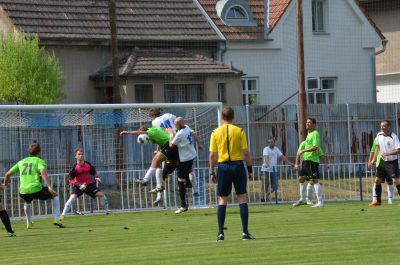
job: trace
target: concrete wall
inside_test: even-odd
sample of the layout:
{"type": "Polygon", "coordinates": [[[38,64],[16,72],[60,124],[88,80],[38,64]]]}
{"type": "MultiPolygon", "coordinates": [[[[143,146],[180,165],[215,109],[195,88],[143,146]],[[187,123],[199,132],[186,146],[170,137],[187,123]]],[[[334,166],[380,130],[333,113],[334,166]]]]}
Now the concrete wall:
{"type": "MultiPolygon", "coordinates": [[[[305,71],[306,77],[337,77],[336,103],[370,103],[374,101],[375,95],[372,57],[374,53],[374,49],[380,45],[380,38],[352,0],[326,0],[329,6],[328,30],[326,34],[316,34],[312,32],[311,0],[303,1],[305,71]]],[[[236,42],[232,41],[228,42],[228,50],[225,55],[225,64],[232,64],[243,71],[247,77],[258,77],[260,90],[260,104],[274,105],[280,103],[298,89],[297,74],[297,46],[295,0],[294,0],[273,31],[269,36],[270,41],[258,42],[236,42]]],[[[293,97],[288,103],[297,103],[297,97],[293,97]]]]}
{"type": "Polygon", "coordinates": [[[377,79],[377,101],[380,103],[396,103],[400,101],[400,74],[390,74],[388,75],[378,75],[376,81],[377,79]]]}

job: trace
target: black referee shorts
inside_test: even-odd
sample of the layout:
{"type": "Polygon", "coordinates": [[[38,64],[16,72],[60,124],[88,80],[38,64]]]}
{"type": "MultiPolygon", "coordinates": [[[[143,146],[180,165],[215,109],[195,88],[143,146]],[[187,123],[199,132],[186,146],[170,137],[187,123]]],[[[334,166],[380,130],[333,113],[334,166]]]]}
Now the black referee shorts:
{"type": "Polygon", "coordinates": [[[229,196],[232,190],[232,184],[234,185],[235,191],[237,195],[246,194],[247,192],[247,176],[245,167],[242,161],[232,161],[234,162],[219,163],[217,171],[217,196],[229,196]]]}

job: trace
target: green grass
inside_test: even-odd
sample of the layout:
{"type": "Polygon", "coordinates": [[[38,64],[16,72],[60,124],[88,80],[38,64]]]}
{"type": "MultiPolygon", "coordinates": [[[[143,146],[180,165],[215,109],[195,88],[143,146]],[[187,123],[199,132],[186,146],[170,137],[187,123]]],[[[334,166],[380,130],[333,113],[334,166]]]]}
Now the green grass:
{"type": "Polygon", "coordinates": [[[399,222],[399,207],[386,205],[374,208],[367,207],[368,203],[352,202],[348,203],[327,203],[323,209],[316,209],[305,206],[293,208],[289,205],[274,205],[250,206],[250,231],[257,239],[250,241],[241,241],[241,225],[237,206],[228,206],[226,223],[225,242],[216,242],[217,230],[216,209],[191,210],[178,216],[171,211],[120,213],[108,215],[91,215],[68,217],[63,221],[67,228],[61,229],[53,227],[50,219],[35,219],[34,229],[27,230],[23,221],[12,222],[18,236],[14,238],[0,237],[1,264],[386,264],[399,264],[397,250],[400,235],[399,222]]]}

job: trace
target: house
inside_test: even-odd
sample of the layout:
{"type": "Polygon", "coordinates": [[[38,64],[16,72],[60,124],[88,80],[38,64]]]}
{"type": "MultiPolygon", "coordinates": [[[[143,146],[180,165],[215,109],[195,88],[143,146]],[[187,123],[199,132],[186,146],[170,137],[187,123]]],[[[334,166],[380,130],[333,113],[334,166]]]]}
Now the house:
{"type": "MultiPolygon", "coordinates": [[[[242,72],[228,65],[224,65],[216,60],[221,38],[192,0],[177,0],[171,1],[147,0],[145,1],[117,1],[117,17],[118,41],[121,64],[119,71],[121,75],[122,99],[123,103],[210,101],[222,101],[233,106],[241,103],[241,80],[242,72]]],[[[110,69],[110,35],[108,13],[108,0],[53,0],[41,1],[19,0],[0,0],[0,31],[21,30],[30,35],[37,35],[41,44],[46,50],[55,54],[67,79],[62,89],[68,98],[62,103],[102,103],[109,102],[112,75],[110,69]]]]}
{"type": "MultiPolygon", "coordinates": [[[[376,57],[376,73],[377,95],[377,101],[382,103],[387,102],[400,102],[400,1],[396,0],[362,0],[361,2],[371,17],[384,34],[388,41],[385,52],[376,57]]],[[[379,49],[375,52],[379,53],[379,49]]]]}
{"type": "MultiPolygon", "coordinates": [[[[276,105],[288,99],[287,103],[297,103],[297,97],[292,97],[298,89],[297,66],[297,31],[296,0],[196,0],[199,4],[200,8],[205,16],[214,23],[225,40],[225,45],[222,49],[219,60],[228,65],[232,65],[240,69],[246,74],[242,79],[243,104],[257,104],[276,105]]],[[[358,0],[303,0],[304,62],[308,104],[360,103],[370,103],[376,101],[376,96],[374,80],[375,67],[375,50],[381,46],[386,39],[361,6],[358,0]]]]}

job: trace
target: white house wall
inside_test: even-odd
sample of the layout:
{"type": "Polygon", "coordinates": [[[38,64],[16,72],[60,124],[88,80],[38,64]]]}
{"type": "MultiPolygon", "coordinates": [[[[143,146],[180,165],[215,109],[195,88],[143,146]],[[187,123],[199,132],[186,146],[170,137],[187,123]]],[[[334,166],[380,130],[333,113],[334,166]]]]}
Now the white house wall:
{"type": "MultiPolygon", "coordinates": [[[[358,6],[353,6],[351,0],[327,0],[329,5],[329,27],[328,34],[316,35],[312,33],[311,10],[311,0],[304,0],[303,5],[305,71],[306,77],[337,77],[336,103],[372,103],[375,97],[372,57],[374,53],[374,48],[380,45],[380,39],[367,20],[358,13],[358,6]]],[[[298,86],[297,77],[297,46],[295,0],[294,0],[269,37],[272,41],[258,42],[230,41],[227,46],[228,50],[225,54],[224,61],[242,70],[249,77],[258,77],[260,91],[259,104],[275,105],[281,102],[296,91],[298,86]]],[[[296,103],[298,97],[294,97],[287,103],[296,103]]]]}
{"type": "Polygon", "coordinates": [[[392,103],[399,102],[400,84],[400,73],[398,74],[381,75],[377,76],[377,101],[380,103],[392,103]]]}

